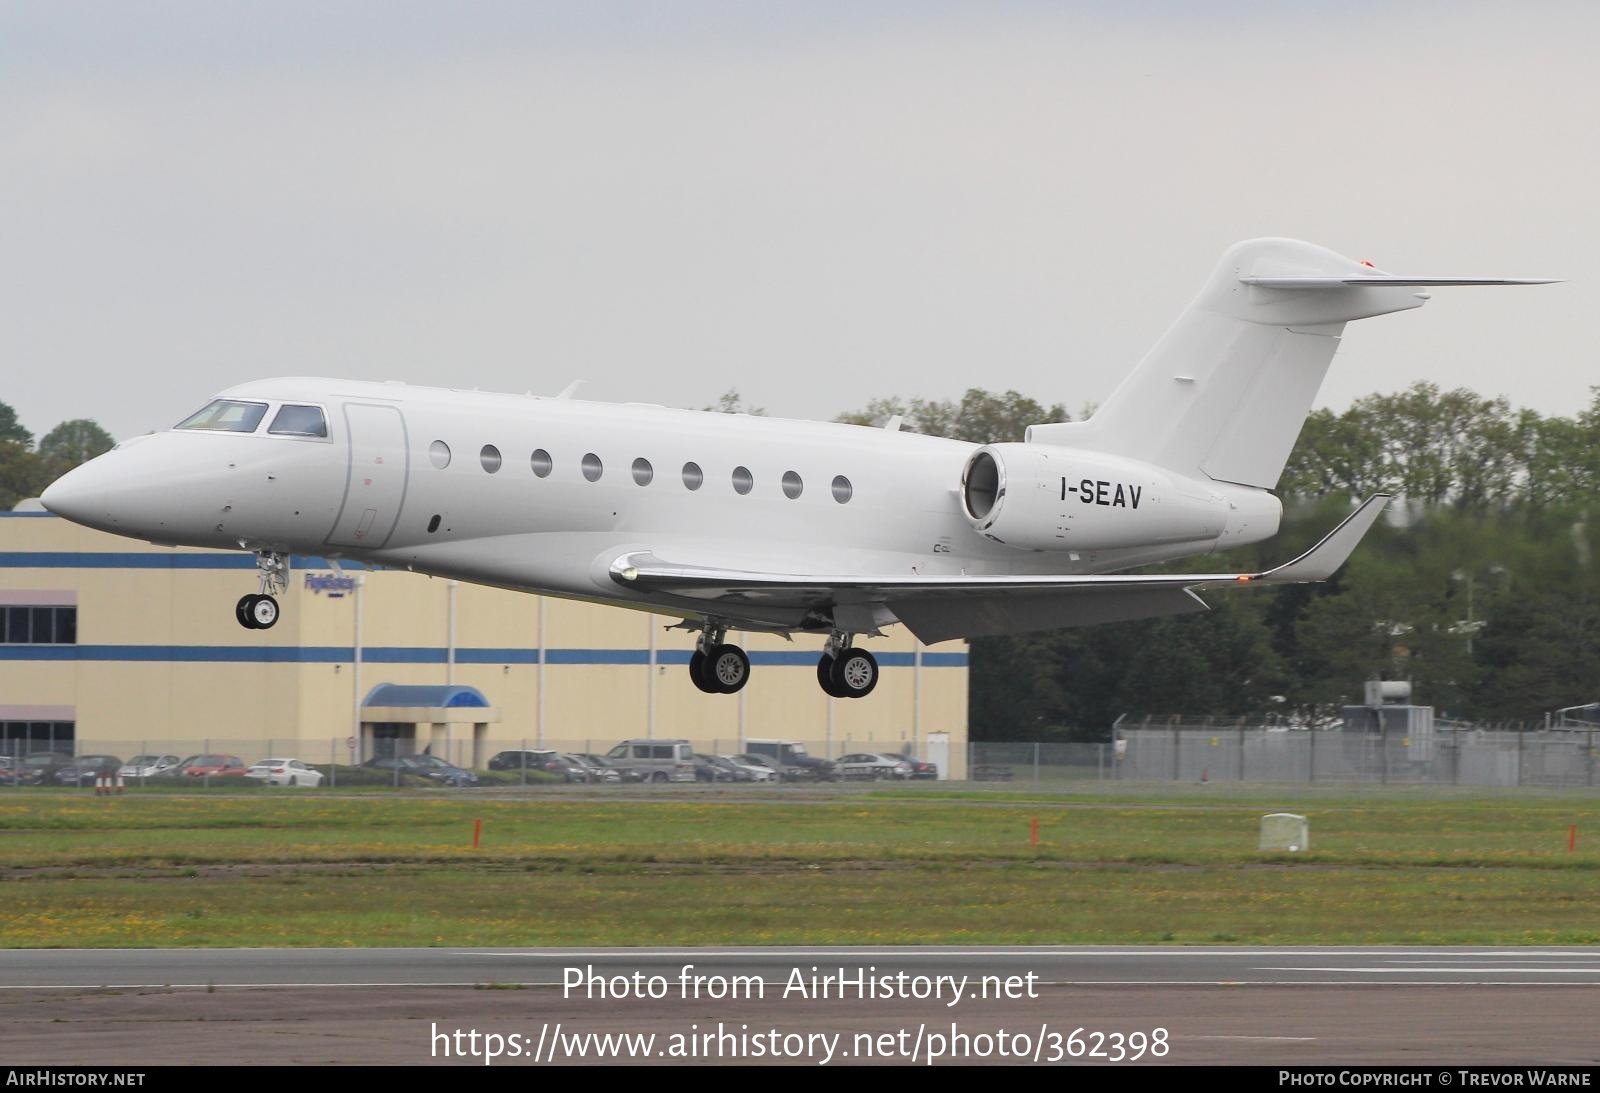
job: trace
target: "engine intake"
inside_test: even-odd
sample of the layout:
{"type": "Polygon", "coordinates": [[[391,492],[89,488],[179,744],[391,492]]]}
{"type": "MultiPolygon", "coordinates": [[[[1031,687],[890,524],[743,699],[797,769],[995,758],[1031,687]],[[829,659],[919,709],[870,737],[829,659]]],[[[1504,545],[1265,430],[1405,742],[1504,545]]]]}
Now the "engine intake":
{"type": "Polygon", "coordinates": [[[972,454],[963,470],[960,494],[965,514],[974,529],[995,542],[1032,551],[1096,550],[1178,543],[1215,542],[1228,527],[1230,505],[1222,493],[1147,463],[1051,445],[1020,443],[985,445],[972,454]]]}

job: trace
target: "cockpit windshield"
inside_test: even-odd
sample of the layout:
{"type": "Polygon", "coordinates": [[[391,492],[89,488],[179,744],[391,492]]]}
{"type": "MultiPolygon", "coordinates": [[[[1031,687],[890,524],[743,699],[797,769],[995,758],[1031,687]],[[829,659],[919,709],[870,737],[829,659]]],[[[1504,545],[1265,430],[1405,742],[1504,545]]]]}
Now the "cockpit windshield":
{"type": "Polygon", "coordinates": [[[269,434],[324,438],[328,436],[326,420],[323,411],[319,406],[292,404],[285,404],[279,409],[269,428],[269,434]]]}
{"type": "Polygon", "coordinates": [[[253,433],[259,425],[267,410],[267,404],[263,403],[218,399],[176,425],[177,430],[202,430],[253,433]]]}

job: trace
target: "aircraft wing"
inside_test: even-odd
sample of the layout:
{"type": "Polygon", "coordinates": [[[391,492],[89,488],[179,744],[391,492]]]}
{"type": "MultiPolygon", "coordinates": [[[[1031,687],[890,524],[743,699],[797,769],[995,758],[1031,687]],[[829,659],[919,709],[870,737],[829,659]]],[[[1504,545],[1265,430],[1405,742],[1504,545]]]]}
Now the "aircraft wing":
{"type": "Polygon", "coordinates": [[[1390,496],[1381,494],[1367,499],[1316,545],[1283,566],[1256,573],[1013,575],[834,575],[766,573],[706,567],[660,559],[644,550],[617,557],[609,569],[613,580],[625,587],[706,602],[705,613],[737,618],[741,607],[795,607],[826,614],[843,605],[883,604],[924,643],[972,637],[1202,611],[1208,609],[1194,589],[1224,585],[1302,583],[1326,580],[1343,564],[1380,515],[1390,496]]]}

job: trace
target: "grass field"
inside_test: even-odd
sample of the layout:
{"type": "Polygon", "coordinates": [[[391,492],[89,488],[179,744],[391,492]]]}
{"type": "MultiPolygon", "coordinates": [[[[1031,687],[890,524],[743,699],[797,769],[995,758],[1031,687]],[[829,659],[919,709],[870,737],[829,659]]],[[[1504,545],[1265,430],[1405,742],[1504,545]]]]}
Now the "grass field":
{"type": "Polygon", "coordinates": [[[16,791],[0,796],[0,937],[8,947],[76,946],[850,944],[895,943],[1600,944],[1600,795],[1576,794],[1231,789],[1044,793],[914,788],[726,794],[695,787],[657,795],[621,792],[599,797],[548,789],[487,799],[469,793],[129,795],[107,799],[72,792],[16,791]],[[1310,817],[1311,851],[1265,855],[1256,849],[1260,816],[1283,809],[1310,817]],[[482,847],[470,846],[476,820],[482,820],[482,847]],[[1567,849],[1572,824],[1580,830],[1576,852],[1567,849]]]}

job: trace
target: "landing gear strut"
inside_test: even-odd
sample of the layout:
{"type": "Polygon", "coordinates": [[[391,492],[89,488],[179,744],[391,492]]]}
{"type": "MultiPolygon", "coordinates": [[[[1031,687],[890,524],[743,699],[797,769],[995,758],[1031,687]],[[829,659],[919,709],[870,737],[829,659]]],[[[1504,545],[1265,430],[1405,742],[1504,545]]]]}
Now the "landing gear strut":
{"type": "Polygon", "coordinates": [[[696,650],[691,656],[689,665],[691,678],[697,688],[706,693],[732,694],[742,689],[748,681],[750,672],[750,659],[742,648],[725,642],[728,627],[708,620],[696,643],[696,650]]]}
{"type": "Polygon", "coordinates": [[[242,596],[236,605],[236,620],[246,629],[269,629],[279,620],[280,608],[275,596],[284,593],[288,586],[288,555],[275,551],[256,551],[256,562],[259,578],[259,594],[242,596]]]}
{"type": "Polygon", "coordinates": [[[877,684],[879,676],[879,668],[876,660],[870,652],[850,645],[852,635],[834,630],[818,663],[817,670],[818,682],[824,692],[833,698],[861,698],[871,693],[877,684]]]}

